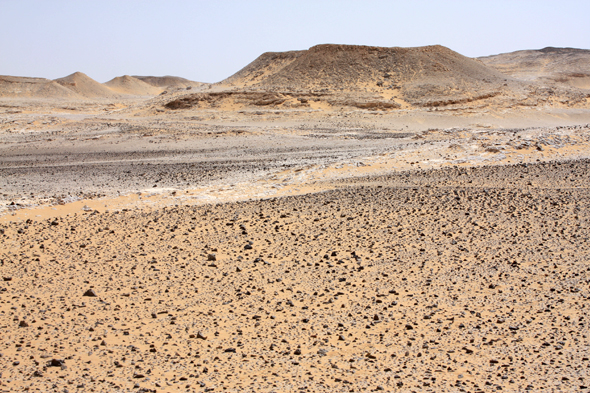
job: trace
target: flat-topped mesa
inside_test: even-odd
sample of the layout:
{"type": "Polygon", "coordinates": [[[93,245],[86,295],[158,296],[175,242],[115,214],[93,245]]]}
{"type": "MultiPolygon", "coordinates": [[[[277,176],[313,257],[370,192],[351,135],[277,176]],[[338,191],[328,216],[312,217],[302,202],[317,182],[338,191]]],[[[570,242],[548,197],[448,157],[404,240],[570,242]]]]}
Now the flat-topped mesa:
{"type": "MultiPolygon", "coordinates": [[[[386,110],[408,107],[451,105],[496,97],[513,82],[510,78],[476,60],[468,58],[440,45],[412,48],[324,44],[312,47],[308,50],[264,53],[240,71],[215,85],[219,89],[231,89],[232,94],[207,92],[178,99],[165,106],[171,109],[177,109],[194,107],[209,108],[252,106],[260,106],[258,97],[251,96],[255,92],[279,95],[270,106],[296,107],[307,106],[313,108],[322,106],[313,103],[320,101],[334,107],[350,107],[386,110]]],[[[523,82],[515,82],[520,88],[523,82]]]]}
{"type": "Polygon", "coordinates": [[[385,110],[426,107],[448,107],[472,109],[476,107],[512,107],[516,105],[533,106],[542,105],[587,106],[586,94],[578,90],[558,89],[545,89],[541,86],[506,75],[476,59],[466,57],[445,47],[438,45],[409,48],[324,44],[312,47],[308,50],[264,53],[237,73],[212,86],[213,90],[176,98],[164,105],[169,109],[185,109],[192,108],[238,110],[248,107],[268,106],[272,107],[321,109],[350,107],[385,110]],[[261,99],[261,93],[272,94],[271,99],[261,99]]]}
{"type": "Polygon", "coordinates": [[[507,77],[475,60],[468,58],[440,45],[412,48],[363,46],[326,44],[314,46],[308,50],[279,53],[265,53],[243,69],[221,83],[241,87],[291,89],[367,90],[372,91],[402,88],[406,85],[418,85],[422,83],[468,89],[483,84],[495,83],[499,86],[507,77]]]}

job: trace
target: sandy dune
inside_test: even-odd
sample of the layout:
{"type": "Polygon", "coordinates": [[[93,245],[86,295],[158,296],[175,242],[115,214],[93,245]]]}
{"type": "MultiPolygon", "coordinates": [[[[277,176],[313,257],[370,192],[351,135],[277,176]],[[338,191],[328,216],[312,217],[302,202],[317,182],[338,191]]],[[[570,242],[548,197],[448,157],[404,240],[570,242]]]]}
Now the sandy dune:
{"type": "Polygon", "coordinates": [[[87,101],[105,100],[118,101],[136,99],[135,95],[145,100],[145,96],[157,96],[167,89],[174,91],[190,89],[194,87],[202,87],[207,84],[191,81],[183,78],[167,76],[163,77],[144,76],[140,77],[125,76],[117,77],[103,84],[98,82],[81,72],[77,72],[65,77],[53,80],[41,78],[6,76],[0,76],[0,98],[15,100],[23,100],[28,106],[32,105],[30,99],[39,100],[45,100],[50,107],[58,106],[63,103],[75,103],[76,107],[81,105],[79,101],[87,101]]]}
{"type": "Polygon", "coordinates": [[[200,82],[195,82],[184,78],[172,76],[132,76],[135,78],[143,81],[151,85],[156,87],[167,88],[177,88],[200,87],[205,84],[200,82]]]}
{"type": "Polygon", "coordinates": [[[89,77],[85,74],[80,72],[76,72],[63,78],[56,79],[55,81],[61,85],[75,92],[81,96],[87,98],[114,98],[119,95],[106,86],[103,85],[89,77]]]}
{"type": "Polygon", "coordinates": [[[161,93],[163,89],[151,85],[141,80],[131,76],[126,75],[121,77],[117,77],[105,83],[106,86],[113,90],[122,94],[133,95],[153,96],[161,93]]]}

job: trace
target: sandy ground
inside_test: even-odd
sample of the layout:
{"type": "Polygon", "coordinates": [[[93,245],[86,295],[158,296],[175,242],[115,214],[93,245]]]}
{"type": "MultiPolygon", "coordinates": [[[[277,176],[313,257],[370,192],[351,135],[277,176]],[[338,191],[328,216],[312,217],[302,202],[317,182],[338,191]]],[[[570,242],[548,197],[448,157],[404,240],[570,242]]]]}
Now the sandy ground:
{"type": "Polygon", "coordinates": [[[126,208],[128,204],[163,205],[181,203],[198,204],[223,202],[265,197],[301,194],[311,190],[332,189],[332,182],[341,178],[382,174],[402,170],[442,168],[455,165],[481,166],[583,158],[588,157],[590,136],[590,110],[537,109],[475,113],[450,111],[441,113],[414,110],[389,112],[360,110],[332,112],[269,111],[257,116],[257,112],[196,110],[147,115],[141,101],[122,104],[93,103],[68,112],[62,108],[75,108],[79,103],[65,104],[59,107],[31,107],[25,103],[7,108],[0,129],[0,220],[44,217],[52,211],[63,211],[60,205],[81,201],[74,206],[78,211],[85,206],[102,210],[110,205],[126,208]],[[103,198],[109,198],[107,203],[98,202],[103,198]]]}
{"type": "Polygon", "coordinates": [[[4,105],[0,137],[0,214],[0,331],[0,391],[248,391],[277,392],[308,391],[401,391],[464,392],[579,391],[590,387],[587,312],[589,261],[590,116],[583,110],[517,110],[510,112],[463,113],[343,111],[232,112],[194,111],[147,115],[139,105],[88,104],[82,111],[38,103],[34,110],[14,102],[4,105]]]}

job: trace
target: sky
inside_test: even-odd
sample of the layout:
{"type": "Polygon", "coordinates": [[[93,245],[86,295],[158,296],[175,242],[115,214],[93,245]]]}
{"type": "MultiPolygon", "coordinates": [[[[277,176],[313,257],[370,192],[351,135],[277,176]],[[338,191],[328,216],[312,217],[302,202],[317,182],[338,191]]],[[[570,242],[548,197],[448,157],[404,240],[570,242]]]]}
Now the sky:
{"type": "Polygon", "coordinates": [[[586,0],[439,0],[388,1],[378,0],[351,1],[347,0],[161,0],[0,0],[0,75],[30,76],[54,79],[79,71],[102,83],[120,75],[174,75],[201,82],[217,82],[235,73],[264,52],[306,49],[314,45],[329,43],[395,47],[408,47],[440,44],[471,58],[526,49],[540,49],[548,46],[590,49],[590,1],[586,0]]]}

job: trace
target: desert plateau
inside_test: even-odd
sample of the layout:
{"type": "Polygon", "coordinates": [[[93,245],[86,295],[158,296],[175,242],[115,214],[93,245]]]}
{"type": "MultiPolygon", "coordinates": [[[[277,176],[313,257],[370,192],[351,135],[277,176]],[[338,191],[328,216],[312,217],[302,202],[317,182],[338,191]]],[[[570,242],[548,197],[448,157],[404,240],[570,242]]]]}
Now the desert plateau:
{"type": "Polygon", "coordinates": [[[590,283],[590,50],[553,47],[471,58],[439,45],[408,48],[323,44],[305,50],[264,53],[236,73],[214,84],[170,76],[120,76],[101,84],[82,72],[55,79],[0,75],[0,392],[527,392],[576,392],[590,389],[590,337],[588,308],[590,283]]]}

